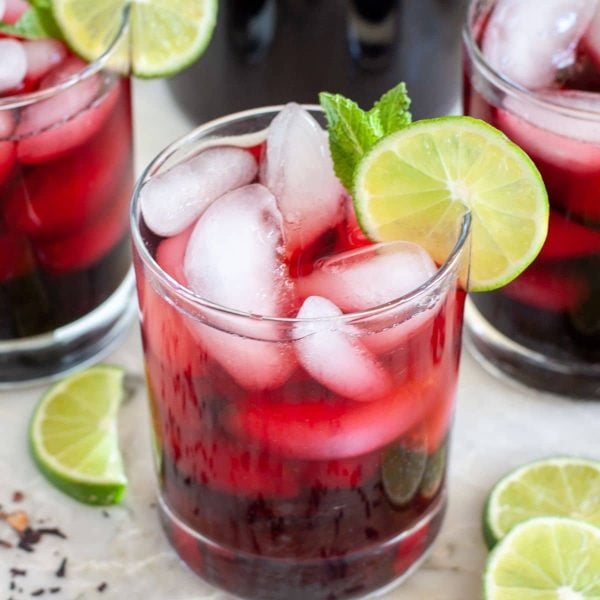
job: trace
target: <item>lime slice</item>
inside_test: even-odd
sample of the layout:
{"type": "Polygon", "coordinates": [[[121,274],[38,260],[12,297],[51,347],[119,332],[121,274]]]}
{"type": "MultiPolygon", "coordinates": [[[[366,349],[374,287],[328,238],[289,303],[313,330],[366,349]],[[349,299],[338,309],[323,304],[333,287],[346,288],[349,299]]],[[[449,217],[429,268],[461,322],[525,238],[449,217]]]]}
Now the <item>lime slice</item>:
{"type": "Polygon", "coordinates": [[[100,365],[75,374],[57,383],[43,396],[35,410],[30,425],[30,444],[34,459],[43,474],[57,487],[77,500],[90,504],[105,505],[116,503],[122,499],[127,485],[118,445],[117,415],[123,395],[123,370],[116,367],[100,365]]]}
{"type": "Polygon", "coordinates": [[[516,470],[498,482],[490,494],[483,515],[483,529],[486,542],[490,548],[506,535],[514,526],[533,517],[550,516],[563,516],[585,521],[600,528],[600,462],[577,458],[552,458],[528,464],[516,470]]]}
{"type": "Polygon", "coordinates": [[[471,290],[478,291],[494,289],[511,281],[533,261],[543,245],[547,232],[549,210],[547,194],[539,172],[529,157],[499,131],[484,122],[468,117],[445,117],[416,122],[378,142],[360,162],[355,177],[354,203],[360,225],[370,238],[377,241],[406,240],[415,242],[426,248],[438,263],[443,263],[456,241],[457,228],[467,208],[472,213],[471,290]]]}
{"type": "Polygon", "coordinates": [[[217,0],[105,0],[94,2],[87,0],[53,0],[54,15],[70,47],[87,60],[94,60],[104,53],[116,38],[122,23],[125,6],[130,4],[130,41],[132,69],[135,76],[147,78],[169,76],[187,67],[200,56],[209,43],[215,25],[218,5],[217,0]]]}
{"type": "Polygon", "coordinates": [[[515,527],[489,556],[484,577],[484,600],[597,600],[600,596],[600,529],[587,523],[565,518],[546,517],[529,520],[515,527]]]}

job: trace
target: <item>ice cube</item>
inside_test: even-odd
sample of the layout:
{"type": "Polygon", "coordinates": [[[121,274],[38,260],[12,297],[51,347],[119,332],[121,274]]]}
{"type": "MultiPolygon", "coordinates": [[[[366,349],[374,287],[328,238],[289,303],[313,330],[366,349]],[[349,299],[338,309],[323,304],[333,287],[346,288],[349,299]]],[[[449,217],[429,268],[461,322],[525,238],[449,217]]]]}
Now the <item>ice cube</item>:
{"type": "Polygon", "coordinates": [[[392,242],[373,245],[333,256],[319,262],[317,267],[310,275],[300,279],[297,284],[298,291],[302,296],[316,295],[325,296],[346,312],[360,311],[375,307],[397,299],[424,284],[438,270],[430,256],[422,247],[410,242],[392,242]]]}
{"type": "Polygon", "coordinates": [[[177,235],[161,241],[156,252],[156,261],[165,272],[172,278],[180,284],[187,287],[187,281],[183,270],[185,253],[193,230],[193,226],[191,226],[177,235]]]}
{"type": "MultiPolygon", "coordinates": [[[[131,145],[129,137],[129,120],[126,114],[119,119],[112,120],[91,143],[83,145],[63,160],[55,160],[36,165],[34,177],[16,177],[4,193],[1,219],[13,230],[38,238],[52,239],[59,242],[62,236],[77,234],[100,214],[107,211],[116,200],[117,188],[123,185],[131,186],[131,145]]],[[[86,127],[93,126],[94,119],[86,111],[68,123],[20,140],[17,144],[18,159],[22,162],[40,161],[44,156],[53,157],[69,149],[69,145],[82,140],[76,136],[89,132],[86,127]],[[78,126],[78,131],[72,131],[72,127],[78,126]]],[[[98,106],[88,112],[94,113],[102,108],[98,106]]]]}
{"type": "Polygon", "coordinates": [[[67,50],[63,43],[55,39],[27,40],[23,44],[27,57],[27,69],[26,76],[28,80],[37,81],[43,77],[52,69],[61,63],[67,57],[67,50]]]}
{"type": "Polygon", "coordinates": [[[8,24],[12,24],[16,23],[27,9],[29,9],[29,3],[25,0],[3,0],[4,7],[3,16],[0,17],[0,20],[8,24]]]}
{"type": "Polygon", "coordinates": [[[131,185],[129,181],[113,195],[111,204],[106,211],[101,213],[95,220],[71,235],[53,239],[35,241],[34,246],[38,261],[46,270],[55,275],[60,275],[89,268],[103,258],[119,244],[123,243],[126,237],[128,225],[128,210],[131,193],[131,185]]]}
{"type": "Polygon", "coordinates": [[[501,289],[502,293],[512,299],[538,310],[560,313],[573,311],[583,304],[590,294],[589,283],[581,275],[574,273],[567,275],[564,270],[551,264],[547,266],[536,263],[525,271],[516,279],[501,289]]]}
{"type": "Polygon", "coordinates": [[[347,457],[360,456],[385,446],[417,425],[432,403],[439,401],[440,393],[447,394],[447,390],[440,390],[439,382],[432,377],[425,377],[419,380],[412,380],[398,387],[393,394],[374,402],[350,402],[339,399],[330,399],[324,403],[322,399],[306,397],[301,403],[265,402],[263,396],[235,406],[224,418],[225,424],[234,434],[265,446],[278,454],[304,460],[339,460],[347,457]]]}
{"type": "Polygon", "coordinates": [[[204,151],[192,158],[149,180],[143,188],[141,195],[141,210],[147,225],[156,235],[167,236],[176,235],[190,226],[215,199],[232,190],[248,184],[253,181],[257,173],[257,163],[251,153],[236,147],[216,147],[204,151]]]}
{"type": "Polygon", "coordinates": [[[550,210],[548,234],[539,255],[539,259],[552,260],[565,260],[579,257],[600,255],[600,231],[591,227],[586,226],[564,216],[558,210],[550,210]]]}
{"type": "Polygon", "coordinates": [[[11,110],[2,110],[0,113],[0,141],[8,139],[11,135],[15,127],[15,119],[11,110]]]}
{"type": "MultiPolygon", "coordinates": [[[[311,274],[297,281],[296,287],[299,297],[317,295],[326,297],[346,312],[364,311],[395,300],[415,290],[433,276],[437,267],[427,252],[418,245],[408,242],[394,242],[378,244],[344,253],[322,260],[311,274]]],[[[425,308],[420,306],[424,301],[420,298],[397,309],[391,310],[389,317],[378,321],[381,331],[373,330],[377,325],[370,327],[371,331],[360,339],[365,346],[377,354],[396,348],[432,316],[433,302],[425,308]]]]}
{"type": "Polygon", "coordinates": [[[294,327],[295,346],[297,358],[306,371],[316,380],[335,393],[350,399],[361,401],[372,401],[386,396],[394,389],[391,377],[379,362],[362,344],[357,330],[336,317],[342,316],[342,311],[331,301],[323,297],[311,296],[305,300],[298,314],[298,319],[310,319],[310,321],[300,322],[294,327]]]}
{"type": "MultiPolygon", "coordinates": [[[[23,109],[17,131],[17,135],[23,137],[46,130],[70,119],[88,107],[92,105],[101,89],[101,81],[99,76],[94,75],[45,100],[38,102],[23,109]]],[[[81,71],[87,64],[77,57],[70,57],[41,80],[40,88],[48,88],[60,84],[81,71]]]]}
{"type": "Polygon", "coordinates": [[[296,104],[288,104],[273,120],[268,130],[266,156],[261,173],[261,182],[269,188],[275,196],[284,219],[286,246],[288,252],[307,246],[328,229],[334,227],[343,216],[342,205],[344,191],[334,172],[326,134],[308,112],[296,104]]]}
{"type": "Polygon", "coordinates": [[[590,55],[598,67],[600,67],[600,4],[598,4],[593,18],[584,36],[584,44],[590,55]]]}
{"type": "Polygon", "coordinates": [[[577,45],[590,23],[597,4],[595,0],[500,0],[496,4],[485,32],[482,47],[484,55],[491,66],[508,78],[529,89],[537,89],[547,87],[554,83],[558,71],[567,67],[575,62],[577,45]]]}
{"type": "MultiPolygon", "coordinates": [[[[586,120],[549,105],[547,107],[524,101],[516,97],[508,96],[504,100],[504,109],[498,110],[498,126],[515,142],[535,158],[577,172],[592,172],[600,168],[600,131],[586,120]]],[[[540,91],[536,95],[542,100],[556,105],[600,114],[600,95],[588,91],[540,91]]]]}
{"type": "MultiPolygon", "coordinates": [[[[102,95],[94,100],[91,105],[68,119],[51,124],[31,106],[25,109],[33,111],[21,119],[20,130],[28,130],[32,133],[20,138],[18,144],[18,157],[21,162],[28,164],[44,163],[60,157],[89,142],[96,136],[94,143],[103,136],[102,131],[106,131],[116,123],[121,127],[117,135],[122,147],[130,151],[129,144],[124,141],[130,134],[131,127],[122,95],[123,89],[119,84],[115,84],[102,95]],[[38,131],[35,126],[49,124],[47,128],[38,131]],[[111,125],[104,128],[110,119],[111,125]]],[[[53,97],[47,101],[41,101],[36,106],[52,101],[53,97]]],[[[116,164],[116,158],[106,164],[116,164]]],[[[103,156],[112,156],[106,151],[103,156]]],[[[52,110],[58,108],[53,104],[52,110]]]]}
{"type": "Polygon", "coordinates": [[[16,40],[12,39],[0,39],[0,94],[7,92],[19,86],[24,79],[27,69],[27,56],[23,44],[16,40]]]}
{"type": "MultiPolygon", "coordinates": [[[[140,283],[139,305],[148,362],[156,361],[149,370],[156,384],[169,385],[174,373],[189,373],[194,376],[202,375],[205,367],[205,356],[188,327],[190,321],[183,312],[173,305],[164,295],[154,287],[150,276],[140,283]]],[[[186,285],[185,277],[183,273],[183,258],[191,232],[191,227],[177,236],[163,240],[159,245],[156,252],[156,262],[166,273],[182,285],[186,285]]]]}
{"type": "MultiPolygon", "coordinates": [[[[231,309],[264,316],[282,316],[289,310],[291,286],[282,257],[282,220],[273,195],[261,184],[252,184],[234,190],[220,197],[209,206],[198,221],[192,233],[184,258],[184,272],[190,288],[200,297],[231,309]]],[[[275,324],[267,321],[220,317],[210,314],[206,320],[216,327],[198,324],[195,328],[198,338],[209,354],[223,366],[241,386],[251,389],[276,388],[285,382],[295,367],[292,350],[275,324]],[[247,339],[254,336],[261,339],[247,339]]]]}

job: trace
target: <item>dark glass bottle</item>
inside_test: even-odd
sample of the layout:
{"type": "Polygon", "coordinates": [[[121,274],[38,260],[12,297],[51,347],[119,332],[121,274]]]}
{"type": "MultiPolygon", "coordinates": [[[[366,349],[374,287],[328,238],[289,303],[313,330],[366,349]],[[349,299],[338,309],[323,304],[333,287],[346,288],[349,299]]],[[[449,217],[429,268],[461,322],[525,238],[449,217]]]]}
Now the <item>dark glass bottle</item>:
{"type": "Polygon", "coordinates": [[[415,119],[446,113],[456,106],[460,87],[460,32],[466,0],[221,0],[217,27],[212,42],[204,55],[190,68],[171,80],[173,93],[190,116],[201,121],[247,108],[291,101],[316,103],[318,92],[324,90],[342,93],[356,100],[364,107],[368,107],[385,91],[400,81],[406,81],[413,102],[412,111],[415,119]]]}

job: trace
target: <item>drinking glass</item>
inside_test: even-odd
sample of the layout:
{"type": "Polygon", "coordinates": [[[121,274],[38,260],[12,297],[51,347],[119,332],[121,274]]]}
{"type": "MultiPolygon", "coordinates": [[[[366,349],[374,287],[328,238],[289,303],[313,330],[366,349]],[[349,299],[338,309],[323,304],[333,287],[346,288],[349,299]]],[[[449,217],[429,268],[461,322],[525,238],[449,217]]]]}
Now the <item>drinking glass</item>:
{"type": "Polygon", "coordinates": [[[548,97],[528,90],[509,80],[489,65],[478,45],[488,17],[495,4],[495,0],[475,0],[471,4],[464,32],[465,62],[464,113],[485,120],[503,131],[529,154],[540,170],[549,194],[550,214],[548,238],[538,257],[515,281],[497,291],[472,294],[466,310],[467,338],[469,345],[486,366],[535,388],[575,397],[600,398],[600,160],[600,118],[600,113],[554,102],[548,97]]]}
{"type": "MultiPolygon", "coordinates": [[[[281,107],[271,107],[239,113],[205,124],[164,150],[147,168],[134,191],[131,220],[141,325],[159,490],[159,510],[166,534],[181,558],[205,580],[240,597],[265,600],[353,598],[395,585],[423,560],[439,532],[446,504],[445,474],[461,344],[461,330],[469,256],[470,215],[448,233],[452,243],[446,260],[426,283],[403,297],[365,311],[324,319],[281,318],[243,313],[196,296],[159,266],[157,256],[184,254],[177,238],[161,238],[148,230],[140,211],[140,191],[147,180],[207,147],[222,144],[259,148],[268,126],[281,107]],[[391,378],[392,388],[384,397],[366,403],[340,399],[299,367],[267,389],[249,389],[221,365],[229,359],[221,352],[217,360],[201,341],[207,336],[221,339],[227,348],[238,347],[249,358],[292,356],[304,330],[314,327],[340,331],[355,330],[357,338],[377,351],[391,378]]],[[[322,112],[315,107],[306,108],[323,124],[322,112]]],[[[253,366],[238,364],[239,368],[251,379],[253,366]]]]}
{"type": "Polygon", "coordinates": [[[52,84],[30,93],[0,97],[0,388],[55,378],[90,363],[110,350],[135,314],[133,277],[128,232],[128,209],[133,183],[131,108],[129,78],[120,75],[112,68],[121,57],[127,33],[126,15],[114,44],[97,61],[87,64],[72,55],[59,65],[52,84]]]}

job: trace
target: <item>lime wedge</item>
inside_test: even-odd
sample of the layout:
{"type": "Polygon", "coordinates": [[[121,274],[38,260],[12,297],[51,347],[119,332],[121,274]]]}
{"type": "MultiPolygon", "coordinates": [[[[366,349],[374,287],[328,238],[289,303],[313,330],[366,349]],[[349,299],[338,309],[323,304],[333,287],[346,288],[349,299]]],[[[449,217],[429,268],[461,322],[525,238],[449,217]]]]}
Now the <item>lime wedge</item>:
{"type": "Polygon", "coordinates": [[[67,494],[78,500],[89,504],[106,505],[119,502],[123,496],[127,485],[118,445],[117,414],[122,400],[124,371],[116,367],[100,365],[75,374],[57,383],[43,396],[35,410],[30,425],[30,445],[35,462],[50,482],[67,494]]]}
{"type": "Polygon", "coordinates": [[[548,517],[531,519],[515,527],[489,556],[484,577],[484,600],[597,600],[600,596],[600,529],[587,523],[565,518],[548,517]]]}
{"type": "Polygon", "coordinates": [[[126,5],[130,4],[130,46],[132,70],[134,75],[145,78],[169,76],[187,67],[200,56],[209,43],[215,25],[218,5],[217,0],[105,0],[94,2],[87,0],[53,0],[54,16],[71,48],[88,61],[94,60],[106,51],[118,34],[126,5]]]}
{"type": "Polygon", "coordinates": [[[355,210],[361,227],[373,241],[412,240],[426,248],[438,263],[443,262],[456,242],[457,225],[466,209],[472,213],[471,290],[478,291],[494,289],[511,281],[531,263],[541,249],[547,233],[549,211],[547,194],[541,176],[531,159],[502,133],[484,122],[468,117],[446,117],[416,122],[382,139],[361,159],[354,178],[354,196],[355,210]]]}
{"type": "Polygon", "coordinates": [[[547,459],[528,464],[512,472],[497,483],[488,497],[483,516],[483,531],[488,547],[492,547],[516,525],[531,518],[545,516],[563,516],[585,521],[600,528],[600,462],[586,459],[564,457],[547,459]]]}

